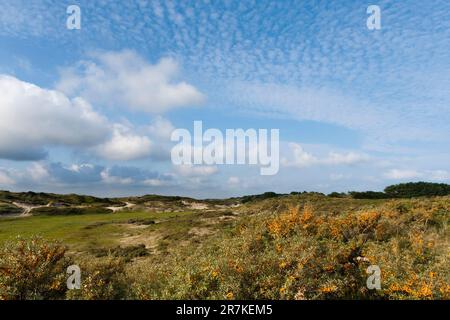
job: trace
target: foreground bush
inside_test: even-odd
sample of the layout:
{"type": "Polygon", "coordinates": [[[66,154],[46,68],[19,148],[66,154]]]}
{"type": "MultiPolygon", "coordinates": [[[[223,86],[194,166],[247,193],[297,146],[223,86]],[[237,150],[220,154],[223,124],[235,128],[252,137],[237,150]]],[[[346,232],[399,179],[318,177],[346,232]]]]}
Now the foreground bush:
{"type": "Polygon", "coordinates": [[[67,298],[77,300],[114,300],[123,299],[127,296],[128,282],[125,276],[125,264],[124,260],[115,258],[111,256],[107,256],[106,258],[98,259],[87,259],[80,262],[79,264],[81,271],[81,288],[77,290],[71,290],[67,291],[67,298]]]}
{"type": "Polygon", "coordinates": [[[63,298],[66,290],[66,277],[65,273],[69,262],[65,257],[66,248],[58,243],[54,242],[46,242],[39,238],[34,238],[29,240],[19,239],[17,241],[6,243],[0,250],[0,299],[14,300],[31,299],[54,299],[63,298]]]}
{"type": "Polygon", "coordinates": [[[66,248],[56,242],[49,242],[37,237],[29,239],[19,239],[7,243],[0,248],[0,300],[66,299],[100,300],[105,299],[124,299],[127,295],[128,282],[125,278],[124,260],[108,256],[101,259],[89,258],[87,257],[76,263],[66,256],[66,248]],[[67,267],[73,264],[78,264],[81,270],[81,289],[67,290],[67,267]]]}

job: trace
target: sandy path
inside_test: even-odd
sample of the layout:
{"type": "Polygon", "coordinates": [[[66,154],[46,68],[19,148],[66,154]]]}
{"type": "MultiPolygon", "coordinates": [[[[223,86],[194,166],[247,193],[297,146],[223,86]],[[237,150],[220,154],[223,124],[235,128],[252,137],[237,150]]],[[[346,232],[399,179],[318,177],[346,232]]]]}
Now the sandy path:
{"type": "Polygon", "coordinates": [[[113,211],[114,214],[115,212],[127,209],[130,209],[137,205],[136,204],[128,202],[124,202],[127,204],[124,206],[119,206],[121,207],[116,206],[106,207],[106,209],[109,209],[113,211]]]}
{"type": "Polygon", "coordinates": [[[52,204],[48,203],[47,205],[42,205],[34,206],[22,203],[14,202],[12,204],[22,209],[23,211],[20,216],[27,216],[31,215],[31,211],[34,209],[45,207],[48,207],[52,204]]]}

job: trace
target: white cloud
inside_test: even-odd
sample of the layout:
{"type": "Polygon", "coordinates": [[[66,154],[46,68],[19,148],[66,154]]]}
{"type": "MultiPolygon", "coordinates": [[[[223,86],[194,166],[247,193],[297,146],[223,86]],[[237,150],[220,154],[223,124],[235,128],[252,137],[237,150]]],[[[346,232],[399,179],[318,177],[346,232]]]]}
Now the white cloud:
{"type": "Polygon", "coordinates": [[[369,156],[365,154],[356,153],[354,152],[342,153],[330,152],[328,157],[322,161],[325,163],[333,165],[350,165],[363,162],[369,160],[369,156]]]}
{"type": "Polygon", "coordinates": [[[369,160],[369,155],[352,152],[343,153],[333,152],[329,152],[329,154],[321,158],[310,153],[304,150],[304,149],[300,144],[296,143],[288,143],[289,150],[292,155],[291,159],[283,158],[281,162],[284,166],[289,167],[296,167],[300,168],[312,166],[317,165],[351,165],[361,163],[369,160]]]}
{"type": "Polygon", "coordinates": [[[143,185],[154,187],[168,186],[169,185],[173,182],[170,181],[161,179],[147,179],[143,181],[143,185]]]}
{"type": "Polygon", "coordinates": [[[228,184],[232,185],[236,186],[234,185],[238,185],[240,184],[240,180],[239,177],[231,176],[233,177],[229,177],[228,182],[228,184]]]}
{"type": "Polygon", "coordinates": [[[294,160],[290,161],[286,159],[282,159],[282,163],[286,166],[307,167],[318,163],[319,161],[316,157],[309,153],[305,151],[301,145],[296,143],[289,143],[289,147],[293,155],[293,159],[294,160]]]}
{"type": "Polygon", "coordinates": [[[330,174],[329,178],[331,179],[329,180],[335,181],[339,181],[344,179],[347,177],[343,174],[335,173],[331,173],[333,174],[330,174]]]}
{"type": "Polygon", "coordinates": [[[113,130],[112,138],[103,144],[96,147],[96,152],[105,159],[123,161],[141,159],[149,156],[151,151],[151,140],[146,136],[140,136],[133,133],[130,128],[116,123],[113,130]]]}
{"type": "Polygon", "coordinates": [[[433,170],[435,171],[430,171],[430,176],[432,180],[439,181],[443,181],[450,180],[450,174],[448,171],[442,170],[433,170]]]}
{"type": "Polygon", "coordinates": [[[443,181],[450,180],[450,173],[445,170],[424,170],[402,169],[391,169],[384,173],[384,176],[389,179],[399,180],[416,179],[421,178],[425,180],[436,181],[443,181]]]}
{"type": "Polygon", "coordinates": [[[172,133],[175,129],[175,128],[172,123],[168,120],[161,117],[162,116],[157,116],[152,122],[148,128],[148,130],[151,136],[164,140],[169,141],[172,133]]]}
{"type": "Polygon", "coordinates": [[[15,180],[14,179],[10,177],[8,173],[3,171],[4,170],[0,170],[0,185],[10,185],[15,184],[15,180]]]}
{"type": "Polygon", "coordinates": [[[39,159],[45,157],[45,147],[52,146],[61,146],[83,147],[95,145],[104,140],[109,132],[108,124],[105,118],[95,112],[87,102],[80,98],[70,99],[60,92],[41,88],[33,84],[21,81],[16,78],[5,75],[0,75],[0,158],[19,160],[39,159]]]}
{"type": "Polygon", "coordinates": [[[384,176],[389,179],[397,179],[401,180],[406,179],[414,179],[422,177],[423,174],[420,172],[415,170],[405,169],[392,169],[386,172],[385,172],[384,176]]]}
{"type": "Polygon", "coordinates": [[[190,177],[195,176],[209,176],[214,174],[218,172],[218,170],[216,166],[188,165],[179,165],[175,167],[177,172],[181,175],[184,176],[190,177]]]}
{"type": "Polygon", "coordinates": [[[93,55],[93,61],[81,62],[77,68],[64,69],[61,73],[61,78],[57,86],[62,91],[70,95],[80,95],[93,102],[97,102],[107,105],[126,106],[132,109],[153,113],[162,113],[174,108],[203,104],[204,97],[194,86],[182,81],[177,81],[180,68],[176,61],[170,58],[161,59],[157,64],[151,65],[133,51],[126,50],[121,52],[109,52],[93,55]]]}
{"type": "Polygon", "coordinates": [[[47,179],[51,176],[50,175],[45,165],[44,165],[40,163],[33,163],[28,169],[27,167],[27,171],[32,180],[39,182],[44,181],[42,180],[47,179]]]}
{"type": "Polygon", "coordinates": [[[104,169],[100,174],[103,182],[107,183],[108,184],[119,184],[128,185],[133,183],[134,181],[132,178],[128,177],[120,177],[111,175],[109,169],[104,169]]]}

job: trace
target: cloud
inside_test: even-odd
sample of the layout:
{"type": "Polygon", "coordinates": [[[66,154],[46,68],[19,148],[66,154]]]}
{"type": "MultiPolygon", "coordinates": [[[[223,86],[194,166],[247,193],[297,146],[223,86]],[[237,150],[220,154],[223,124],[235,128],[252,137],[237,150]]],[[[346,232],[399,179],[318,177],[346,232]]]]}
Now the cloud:
{"type": "Polygon", "coordinates": [[[107,120],[93,110],[89,103],[80,98],[70,99],[62,93],[57,91],[44,89],[30,83],[24,82],[14,77],[0,74],[0,158],[15,160],[35,160],[44,158],[46,154],[46,147],[55,146],[88,147],[99,143],[106,139],[109,132],[107,120]]]}
{"type": "Polygon", "coordinates": [[[370,159],[368,155],[354,152],[339,153],[337,152],[329,152],[327,156],[320,158],[304,150],[300,144],[296,143],[288,143],[289,150],[292,155],[291,159],[283,158],[281,162],[284,166],[289,167],[296,167],[300,168],[312,166],[317,165],[352,165],[368,161],[370,159]]]}
{"type": "Polygon", "coordinates": [[[240,180],[239,177],[231,176],[230,178],[229,176],[228,183],[229,184],[233,186],[239,185],[240,184],[240,180]]]}
{"type": "Polygon", "coordinates": [[[164,174],[153,170],[149,170],[134,166],[117,166],[119,165],[107,166],[90,163],[77,163],[67,164],[59,162],[46,162],[42,161],[33,163],[23,171],[0,168],[0,184],[10,184],[14,183],[21,186],[26,186],[30,185],[37,186],[69,186],[76,185],[85,187],[100,186],[123,185],[129,187],[162,186],[169,186],[176,183],[173,174],[164,174]]]}
{"type": "Polygon", "coordinates": [[[163,113],[175,108],[199,105],[204,102],[204,96],[194,86],[182,81],[177,81],[180,69],[178,64],[173,58],[163,58],[156,65],[151,65],[133,51],[126,50],[119,52],[109,52],[92,55],[93,61],[84,61],[79,63],[78,67],[74,68],[63,69],[57,88],[69,95],[79,95],[91,101],[110,106],[125,106],[131,109],[152,113],[163,113]]]}
{"type": "Polygon", "coordinates": [[[422,173],[418,171],[414,170],[404,169],[392,169],[386,172],[385,172],[384,176],[389,179],[401,180],[404,179],[414,179],[422,177],[422,173]]]}
{"type": "Polygon", "coordinates": [[[152,148],[152,144],[150,140],[147,136],[143,136],[137,135],[131,131],[131,129],[123,125],[115,124],[113,129],[112,138],[108,141],[100,145],[95,148],[97,154],[106,159],[110,160],[123,161],[139,159],[145,158],[149,156],[152,148]]]}
{"type": "Polygon", "coordinates": [[[34,163],[29,167],[27,168],[27,172],[32,179],[32,180],[37,181],[42,181],[50,177],[50,174],[44,164],[40,163],[34,163]]]}
{"type": "Polygon", "coordinates": [[[359,163],[364,162],[369,160],[369,156],[365,154],[364,154],[353,152],[344,153],[330,152],[328,157],[322,161],[324,163],[332,165],[350,165],[359,163]]]}
{"type": "Polygon", "coordinates": [[[4,185],[7,186],[15,184],[15,180],[12,178],[10,176],[8,172],[3,170],[0,167],[0,185],[4,185]]]}
{"type": "Polygon", "coordinates": [[[167,174],[161,174],[155,171],[151,171],[143,169],[137,167],[123,166],[112,166],[114,167],[104,169],[101,174],[103,182],[110,184],[136,185],[145,186],[166,186],[172,184],[173,182],[172,176],[167,174]]]}
{"type": "Polygon", "coordinates": [[[149,133],[154,137],[159,139],[160,140],[170,141],[171,135],[175,128],[172,123],[168,120],[159,116],[158,116],[154,118],[152,122],[148,128],[149,133]]]}
{"type": "MultiPolygon", "coordinates": [[[[67,184],[84,184],[95,183],[101,181],[101,173],[104,169],[102,165],[86,164],[73,165],[67,166],[59,162],[57,163],[51,163],[47,166],[47,170],[50,175],[50,179],[54,179],[55,181],[67,184]]],[[[49,181],[48,177],[45,181],[49,181]]]]}
{"type": "Polygon", "coordinates": [[[165,161],[170,159],[171,150],[173,143],[171,140],[171,135],[175,128],[172,123],[168,120],[160,116],[156,116],[152,121],[150,125],[144,128],[143,132],[145,132],[149,135],[153,142],[153,149],[150,156],[153,160],[160,161],[165,161]]]}
{"type": "Polygon", "coordinates": [[[397,180],[406,180],[423,179],[433,181],[443,181],[450,180],[450,173],[445,170],[424,170],[402,169],[391,169],[384,173],[384,177],[388,179],[397,180]]]}
{"type": "Polygon", "coordinates": [[[178,173],[183,176],[190,177],[205,176],[209,176],[214,174],[218,172],[218,170],[216,166],[190,165],[178,165],[174,167],[178,173]]]}
{"type": "Polygon", "coordinates": [[[293,156],[294,160],[290,161],[286,159],[282,159],[282,163],[286,166],[307,167],[318,163],[320,161],[316,157],[309,153],[304,150],[302,146],[296,143],[291,143],[290,142],[289,147],[293,154],[293,156]]]}
{"type": "Polygon", "coordinates": [[[444,170],[433,170],[435,171],[431,171],[430,174],[431,179],[437,181],[446,181],[450,180],[450,174],[448,171],[444,170]]]}

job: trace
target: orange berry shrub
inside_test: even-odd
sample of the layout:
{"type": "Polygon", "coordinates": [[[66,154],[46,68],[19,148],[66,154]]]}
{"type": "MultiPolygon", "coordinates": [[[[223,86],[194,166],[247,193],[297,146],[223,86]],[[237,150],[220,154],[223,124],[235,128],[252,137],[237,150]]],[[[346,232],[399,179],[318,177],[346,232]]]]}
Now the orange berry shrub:
{"type": "Polygon", "coordinates": [[[47,242],[40,238],[25,239],[19,238],[15,241],[8,242],[0,248],[0,300],[15,300],[56,299],[60,299],[64,298],[66,289],[66,268],[70,265],[69,261],[65,256],[66,248],[57,242],[47,242]]]}
{"type": "Polygon", "coordinates": [[[166,257],[157,263],[143,263],[134,265],[130,271],[133,297],[148,299],[358,299],[449,299],[448,247],[449,241],[447,227],[449,222],[450,202],[448,198],[385,201],[339,212],[334,209],[325,210],[323,203],[327,199],[318,197],[317,201],[289,204],[278,203],[272,207],[283,208],[272,213],[265,212],[248,215],[239,221],[232,231],[217,238],[211,243],[182,249],[176,254],[166,257]],[[368,275],[366,271],[369,265],[378,265],[381,271],[381,290],[369,290],[366,285],[368,275]]]}

